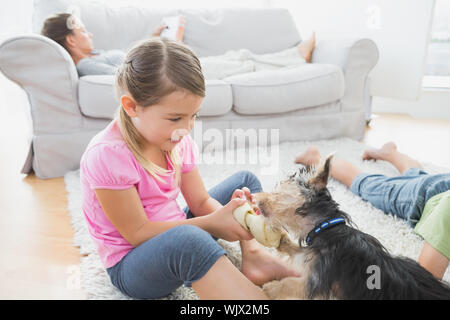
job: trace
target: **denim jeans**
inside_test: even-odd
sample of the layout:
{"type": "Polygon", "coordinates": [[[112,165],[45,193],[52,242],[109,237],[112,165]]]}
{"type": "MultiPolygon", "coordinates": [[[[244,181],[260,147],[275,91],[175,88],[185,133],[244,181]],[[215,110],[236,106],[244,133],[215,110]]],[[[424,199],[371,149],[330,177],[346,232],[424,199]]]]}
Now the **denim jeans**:
{"type": "Polygon", "coordinates": [[[401,175],[393,177],[388,177],[383,175],[362,173],[355,178],[350,187],[351,191],[384,212],[392,214],[407,221],[410,226],[414,227],[421,217],[426,203],[430,198],[437,194],[450,190],[450,174],[446,173],[440,174],[429,174],[422,169],[418,168],[410,168],[401,175]]]}
{"type": "MultiPolygon", "coordinates": [[[[131,297],[143,299],[152,299],[166,296],[182,285],[191,286],[191,283],[202,278],[221,256],[226,254],[225,250],[218,244],[210,234],[200,228],[190,225],[182,225],[170,229],[146,241],[132,250],[115,265],[106,270],[114,286],[118,288],[121,292],[131,297]]],[[[234,190],[248,187],[252,194],[263,190],[257,177],[249,171],[239,171],[208,191],[209,195],[223,205],[227,204],[231,199],[234,190]]],[[[185,210],[188,219],[194,216],[187,206],[185,210]]]]}

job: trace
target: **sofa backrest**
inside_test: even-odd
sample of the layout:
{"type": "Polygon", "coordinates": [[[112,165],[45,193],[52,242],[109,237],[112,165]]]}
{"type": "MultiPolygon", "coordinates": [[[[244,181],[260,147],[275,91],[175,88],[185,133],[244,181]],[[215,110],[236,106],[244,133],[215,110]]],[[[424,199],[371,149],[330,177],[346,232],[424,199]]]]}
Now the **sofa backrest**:
{"type": "Polygon", "coordinates": [[[99,2],[82,0],[35,0],[33,14],[33,31],[39,33],[46,18],[55,13],[61,13],[76,8],[88,31],[94,35],[94,45],[96,49],[119,49],[126,50],[136,41],[148,38],[160,23],[163,17],[175,15],[185,15],[187,19],[184,42],[192,48],[198,56],[220,55],[228,50],[247,49],[258,54],[280,51],[297,45],[301,40],[300,35],[288,10],[281,8],[232,8],[210,9],[157,9],[133,7],[125,7],[115,8],[99,2]]]}

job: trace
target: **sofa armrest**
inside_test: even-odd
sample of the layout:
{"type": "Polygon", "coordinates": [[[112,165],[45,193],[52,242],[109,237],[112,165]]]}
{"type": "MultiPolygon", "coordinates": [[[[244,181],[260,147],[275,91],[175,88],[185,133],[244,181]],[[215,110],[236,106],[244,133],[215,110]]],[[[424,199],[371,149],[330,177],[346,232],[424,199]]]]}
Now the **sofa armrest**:
{"type": "Polygon", "coordinates": [[[379,52],[377,46],[373,40],[365,38],[361,39],[346,39],[326,40],[318,42],[312,56],[312,63],[326,63],[338,65],[342,68],[346,86],[344,95],[341,101],[342,105],[342,111],[352,111],[360,109],[364,110],[365,101],[368,101],[364,94],[367,94],[366,85],[367,77],[378,61],[379,57],[379,52]]]}
{"type": "Polygon", "coordinates": [[[61,46],[49,38],[36,34],[30,34],[9,38],[0,44],[0,71],[8,78],[20,86],[26,91],[30,103],[34,134],[46,134],[58,132],[69,132],[79,130],[82,123],[82,119],[77,99],[78,76],[74,62],[68,52],[61,46]]]}

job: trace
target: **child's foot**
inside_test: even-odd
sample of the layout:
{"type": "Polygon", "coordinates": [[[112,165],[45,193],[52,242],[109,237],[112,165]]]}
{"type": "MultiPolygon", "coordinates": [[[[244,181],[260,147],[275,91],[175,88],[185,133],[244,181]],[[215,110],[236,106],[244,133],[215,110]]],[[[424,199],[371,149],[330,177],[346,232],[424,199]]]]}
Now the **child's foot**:
{"type": "Polygon", "coordinates": [[[295,161],[294,162],[298,164],[302,164],[306,166],[309,166],[316,165],[320,162],[321,156],[321,155],[317,147],[312,145],[303,153],[296,157],[295,161]]]}
{"type": "Polygon", "coordinates": [[[312,58],[312,54],[316,44],[316,40],[315,33],[314,31],[312,35],[308,40],[303,41],[297,46],[300,53],[307,63],[310,63],[312,58]]]}
{"type": "Polygon", "coordinates": [[[393,142],[389,142],[384,144],[381,148],[377,149],[378,148],[370,148],[368,149],[363,153],[362,160],[387,160],[393,153],[397,151],[397,147],[395,143],[393,142]]]}
{"type": "Polygon", "coordinates": [[[261,248],[251,250],[251,252],[243,253],[241,271],[250,281],[259,286],[270,281],[277,280],[287,277],[300,277],[301,273],[297,270],[293,269],[285,262],[276,256],[267,251],[266,249],[261,246],[261,248]]]}

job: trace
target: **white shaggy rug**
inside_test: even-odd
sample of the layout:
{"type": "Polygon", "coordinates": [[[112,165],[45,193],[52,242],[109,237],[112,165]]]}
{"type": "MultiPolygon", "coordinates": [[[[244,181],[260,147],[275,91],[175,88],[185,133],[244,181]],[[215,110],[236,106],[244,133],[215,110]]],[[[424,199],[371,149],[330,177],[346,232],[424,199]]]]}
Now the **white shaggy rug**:
{"type": "MultiPolygon", "coordinates": [[[[382,212],[353,194],[342,184],[331,178],[328,187],[333,197],[340,205],[342,209],[350,215],[359,229],[376,237],[392,254],[406,256],[417,260],[424,241],[402,220],[382,212]]],[[[68,204],[75,233],[73,242],[74,246],[79,247],[82,255],[80,268],[81,276],[81,285],[88,299],[130,299],[112,285],[106,272],[102,266],[94,245],[88,233],[81,207],[82,203],[78,170],[65,174],[65,182],[68,193],[68,204]]],[[[207,190],[211,188],[239,170],[249,170],[256,174],[259,178],[265,191],[271,191],[277,182],[287,177],[288,174],[294,172],[298,166],[293,163],[294,158],[312,143],[299,141],[297,142],[287,142],[279,144],[279,168],[275,174],[267,175],[267,162],[260,164],[251,164],[250,160],[242,164],[208,164],[200,163],[198,167],[207,190]]],[[[336,151],[336,156],[346,159],[360,166],[364,171],[374,173],[381,173],[392,176],[398,174],[397,170],[389,163],[382,161],[360,161],[361,156],[366,146],[351,139],[343,138],[342,139],[318,141],[314,142],[323,155],[336,151]]],[[[240,267],[241,252],[238,242],[227,242],[219,239],[219,242],[226,250],[230,259],[236,266],[240,267]]],[[[199,299],[192,289],[182,286],[164,299],[199,299]]],[[[450,172],[450,169],[441,168],[428,163],[423,163],[424,168],[430,173],[450,172]]],[[[269,154],[265,146],[247,150],[246,154],[262,154],[256,152],[265,152],[269,154]]],[[[450,267],[444,275],[444,280],[450,283],[450,267]]],[[[179,202],[181,209],[185,207],[185,202],[180,193],[179,202]]]]}

